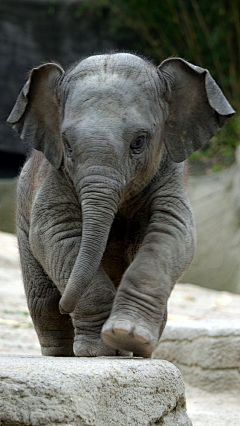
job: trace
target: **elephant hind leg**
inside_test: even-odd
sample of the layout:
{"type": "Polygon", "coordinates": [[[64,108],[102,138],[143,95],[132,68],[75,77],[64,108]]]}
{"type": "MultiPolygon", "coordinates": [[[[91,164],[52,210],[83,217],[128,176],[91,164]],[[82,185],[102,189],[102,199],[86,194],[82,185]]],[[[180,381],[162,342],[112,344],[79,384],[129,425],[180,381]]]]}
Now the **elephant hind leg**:
{"type": "Polygon", "coordinates": [[[74,329],[69,315],[61,315],[59,310],[60,292],[47,275],[41,266],[34,257],[31,251],[29,244],[28,235],[23,231],[18,229],[19,246],[23,278],[28,306],[38,337],[41,347],[42,355],[49,356],[73,356],[73,351],[74,329]]]}

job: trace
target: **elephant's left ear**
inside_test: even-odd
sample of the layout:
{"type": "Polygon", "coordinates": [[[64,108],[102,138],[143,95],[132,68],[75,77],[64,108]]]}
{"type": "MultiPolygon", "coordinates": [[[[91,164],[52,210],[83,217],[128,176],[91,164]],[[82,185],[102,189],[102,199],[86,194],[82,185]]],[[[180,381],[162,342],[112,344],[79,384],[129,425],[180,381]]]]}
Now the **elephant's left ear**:
{"type": "Polygon", "coordinates": [[[210,74],[208,70],[193,65],[180,58],[171,58],[162,62],[158,68],[158,73],[163,87],[165,100],[168,106],[164,132],[164,141],[170,156],[174,162],[182,162],[195,151],[208,141],[212,136],[222,128],[228,118],[232,116],[235,112],[210,74]]]}
{"type": "Polygon", "coordinates": [[[61,113],[58,93],[59,83],[64,71],[57,63],[47,63],[35,68],[33,68],[26,83],[23,87],[17,99],[12,111],[7,120],[7,121],[16,131],[24,142],[37,150],[42,151],[47,159],[55,168],[59,168],[62,161],[63,149],[61,141],[60,127],[61,113]]]}

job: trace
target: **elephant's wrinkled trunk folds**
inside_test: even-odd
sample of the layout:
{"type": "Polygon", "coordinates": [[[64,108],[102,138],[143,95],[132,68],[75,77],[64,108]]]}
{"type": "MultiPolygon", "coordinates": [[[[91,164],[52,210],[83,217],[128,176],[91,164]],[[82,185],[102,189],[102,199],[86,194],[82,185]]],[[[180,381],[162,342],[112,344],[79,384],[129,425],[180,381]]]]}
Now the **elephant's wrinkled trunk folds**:
{"type": "Polygon", "coordinates": [[[105,182],[102,186],[99,182],[94,185],[86,185],[81,189],[80,196],[82,210],[83,224],[81,246],[67,285],[60,301],[60,310],[62,314],[73,312],[78,302],[92,280],[100,265],[107,243],[110,231],[120,200],[120,194],[116,189],[111,186],[107,186],[105,182]]]}

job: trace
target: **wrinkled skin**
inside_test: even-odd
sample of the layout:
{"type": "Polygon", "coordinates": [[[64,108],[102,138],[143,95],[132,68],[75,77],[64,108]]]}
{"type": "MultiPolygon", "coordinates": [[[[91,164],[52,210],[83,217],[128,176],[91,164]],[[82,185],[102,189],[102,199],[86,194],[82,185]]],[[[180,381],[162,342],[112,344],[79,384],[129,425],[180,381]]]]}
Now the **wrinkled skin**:
{"type": "Polygon", "coordinates": [[[59,65],[52,63],[33,69],[17,101],[8,121],[33,150],[21,173],[18,186],[17,227],[22,269],[28,304],[44,355],[63,356],[105,356],[133,354],[137,356],[149,357],[157,344],[166,323],[168,298],[175,283],[188,267],[194,255],[194,224],[185,185],[185,169],[184,160],[217,132],[234,112],[209,73],[178,58],[166,60],[157,68],[135,55],[125,53],[90,57],[80,62],[65,73],[59,65]]]}

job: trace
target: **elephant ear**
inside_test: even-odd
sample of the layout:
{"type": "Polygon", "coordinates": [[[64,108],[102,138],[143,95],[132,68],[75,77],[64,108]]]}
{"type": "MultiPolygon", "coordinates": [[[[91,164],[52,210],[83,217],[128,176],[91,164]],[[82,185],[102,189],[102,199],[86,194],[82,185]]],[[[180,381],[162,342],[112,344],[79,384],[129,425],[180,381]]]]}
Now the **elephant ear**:
{"type": "Polygon", "coordinates": [[[29,78],[20,93],[13,109],[7,120],[7,121],[16,131],[24,142],[37,150],[42,151],[47,159],[55,168],[60,168],[63,154],[63,149],[60,130],[60,117],[61,119],[60,103],[58,97],[58,89],[60,80],[65,71],[57,64],[53,63],[47,63],[33,69],[30,73],[29,78]]]}
{"type": "Polygon", "coordinates": [[[164,141],[169,154],[173,161],[178,162],[182,162],[211,138],[217,132],[222,128],[228,118],[232,116],[235,112],[210,74],[208,70],[193,65],[180,58],[171,58],[162,62],[158,68],[158,73],[165,92],[165,99],[168,105],[168,116],[166,119],[164,133],[164,141]]]}

